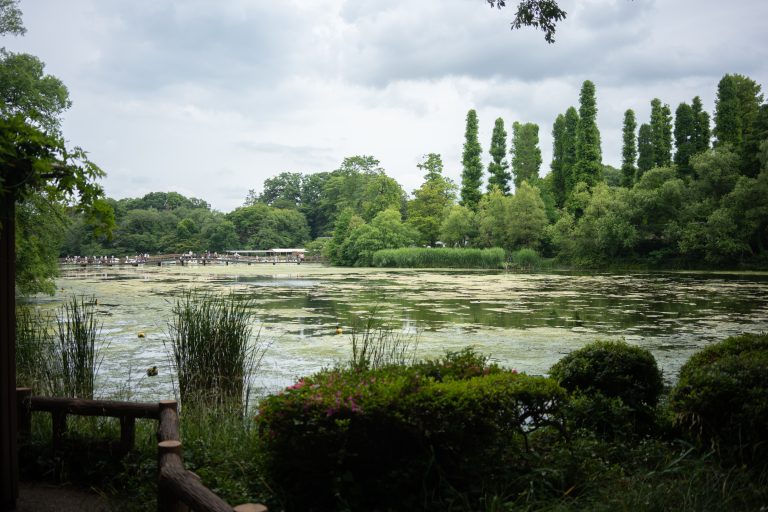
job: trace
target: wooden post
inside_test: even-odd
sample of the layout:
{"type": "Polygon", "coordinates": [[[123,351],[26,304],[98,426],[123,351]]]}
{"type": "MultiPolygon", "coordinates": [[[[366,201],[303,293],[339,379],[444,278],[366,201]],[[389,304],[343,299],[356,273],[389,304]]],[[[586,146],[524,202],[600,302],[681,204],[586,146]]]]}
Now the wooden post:
{"type": "Polygon", "coordinates": [[[250,503],[238,505],[234,507],[234,512],[268,512],[268,508],[262,504],[257,504],[250,503]]]}
{"type": "MultiPolygon", "coordinates": [[[[12,191],[14,183],[10,180],[15,170],[11,164],[10,174],[3,186],[7,191],[0,191],[0,510],[13,510],[18,496],[18,485],[19,471],[18,467],[16,375],[15,356],[16,328],[15,307],[15,197],[12,191]]],[[[0,171],[4,174],[9,170],[4,167],[0,171]]]]}
{"type": "Polygon", "coordinates": [[[178,441],[180,440],[179,432],[178,405],[175,400],[165,400],[159,402],[160,411],[159,416],[157,437],[158,441],[167,441],[171,440],[178,441]]]}
{"type": "MultiPolygon", "coordinates": [[[[188,507],[177,499],[173,491],[166,485],[162,478],[160,478],[158,489],[158,512],[188,512],[188,507]]],[[[180,441],[176,440],[158,442],[158,462],[160,473],[165,464],[177,464],[181,465],[182,449],[182,445],[180,441]]]]}
{"type": "Polygon", "coordinates": [[[18,434],[20,438],[28,439],[31,433],[31,405],[30,400],[32,392],[32,388],[16,388],[17,401],[18,429],[18,434]]]}
{"type": "Polygon", "coordinates": [[[67,415],[65,411],[60,410],[52,412],[52,445],[54,453],[58,451],[61,447],[61,441],[63,436],[67,430],[67,415]]]}
{"type": "Polygon", "coordinates": [[[135,441],[135,417],[131,416],[122,416],[120,419],[121,432],[120,439],[120,449],[122,454],[128,453],[133,448],[135,441]]]}

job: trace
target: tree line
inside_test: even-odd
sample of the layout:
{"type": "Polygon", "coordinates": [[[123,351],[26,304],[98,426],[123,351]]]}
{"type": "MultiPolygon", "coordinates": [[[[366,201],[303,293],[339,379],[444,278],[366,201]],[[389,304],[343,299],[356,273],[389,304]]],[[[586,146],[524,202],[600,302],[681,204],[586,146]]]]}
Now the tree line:
{"type": "Polygon", "coordinates": [[[228,248],[262,249],[304,245],[338,265],[370,265],[375,250],[410,246],[501,247],[510,253],[527,247],[566,264],[584,266],[637,265],[738,267],[742,265],[765,266],[768,235],[768,113],[759,84],[742,75],[728,74],[719,81],[713,121],[698,96],[677,106],[674,116],[669,105],[652,98],[650,119],[639,126],[633,109],[624,114],[621,169],[602,163],[601,138],[597,122],[596,87],[590,80],[583,83],[578,104],[557,115],[552,127],[553,153],[549,174],[540,178],[542,163],[538,124],[514,122],[510,138],[502,118],[494,120],[487,167],[483,165],[476,110],[467,113],[460,185],[444,176],[441,155],[429,152],[417,166],[424,176],[423,184],[409,195],[381,166],[376,158],[364,155],[345,158],[337,170],[308,174],[285,172],[266,179],[260,192],[250,190],[243,205],[228,214],[212,211],[206,202],[172,193],[152,193],[140,199],[107,200],[115,212],[116,227],[113,240],[89,241],[84,219],[76,219],[62,247],[64,253],[106,253],[218,251],[228,248]]]}

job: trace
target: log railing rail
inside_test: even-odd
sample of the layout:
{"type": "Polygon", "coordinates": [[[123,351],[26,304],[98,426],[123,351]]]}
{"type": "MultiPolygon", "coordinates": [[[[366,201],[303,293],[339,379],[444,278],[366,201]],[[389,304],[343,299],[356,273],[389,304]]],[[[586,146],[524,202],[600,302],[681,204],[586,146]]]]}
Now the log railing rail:
{"type": "Polygon", "coordinates": [[[121,427],[120,440],[120,449],[124,454],[133,447],[135,440],[135,419],[142,418],[157,420],[158,458],[159,479],[158,484],[158,511],[183,512],[192,510],[198,512],[266,512],[267,508],[260,504],[245,504],[232,507],[204,485],[196,474],[184,468],[179,427],[178,407],[176,400],[168,400],[152,403],[100,400],[90,400],[33,396],[31,388],[16,388],[18,411],[18,432],[20,437],[29,438],[31,430],[31,415],[32,411],[47,412],[52,415],[52,444],[55,451],[60,446],[62,437],[67,431],[67,415],[114,417],[119,418],[121,427]]]}

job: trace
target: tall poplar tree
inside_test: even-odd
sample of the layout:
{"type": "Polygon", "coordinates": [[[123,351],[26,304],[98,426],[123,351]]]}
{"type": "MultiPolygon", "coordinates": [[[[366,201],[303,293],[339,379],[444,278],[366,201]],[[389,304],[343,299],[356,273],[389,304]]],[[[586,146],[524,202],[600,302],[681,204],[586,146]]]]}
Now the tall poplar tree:
{"type": "Polygon", "coordinates": [[[575,178],[575,182],[585,182],[590,188],[601,180],[602,162],[600,135],[596,121],[597,109],[594,83],[586,79],[582,86],[580,94],[579,120],[577,131],[575,178]]]}
{"type": "Polygon", "coordinates": [[[508,194],[510,190],[509,183],[511,176],[509,170],[509,164],[506,159],[507,151],[507,133],[504,127],[504,122],[502,118],[499,118],[495,121],[489,153],[493,159],[488,166],[489,177],[488,182],[488,190],[490,191],[496,186],[504,195],[508,194]]]}
{"type": "Polygon", "coordinates": [[[654,166],[661,167],[670,165],[672,160],[672,122],[671,111],[669,105],[663,104],[658,98],[654,98],[651,102],[651,122],[650,122],[652,142],[654,147],[654,166]]]}
{"type": "Polygon", "coordinates": [[[513,131],[511,152],[512,154],[512,171],[516,188],[520,186],[524,180],[532,185],[538,180],[540,167],[542,162],[541,150],[538,146],[539,142],[538,134],[539,130],[538,124],[514,122],[513,127],[513,131]]]}
{"type": "Polygon", "coordinates": [[[553,126],[552,132],[553,142],[553,156],[551,164],[552,184],[552,192],[554,196],[556,206],[561,209],[564,204],[566,197],[566,178],[564,172],[564,161],[565,157],[564,150],[566,123],[564,114],[558,114],[553,126]]]}
{"type": "Polygon", "coordinates": [[[709,114],[704,110],[701,100],[699,96],[695,96],[692,101],[692,109],[694,116],[694,134],[691,142],[694,149],[694,154],[699,154],[709,149],[711,135],[709,114]]]}
{"type": "Polygon", "coordinates": [[[737,74],[727,74],[719,81],[715,106],[715,124],[713,132],[716,138],[716,145],[730,144],[741,160],[742,174],[749,176],[755,176],[759,170],[759,166],[750,152],[744,150],[745,142],[754,138],[755,125],[763,99],[760,85],[753,80],[745,76],[737,74]]]}
{"type": "Polygon", "coordinates": [[[638,156],[636,181],[647,171],[654,167],[655,158],[654,155],[654,147],[652,139],[651,125],[642,123],[638,131],[638,156]]]}
{"type": "Polygon", "coordinates": [[[478,121],[476,111],[472,109],[468,111],[466,120],[465,141],[463,151],[463,165],[461,195],[461,204],[471,210],[476,211],[482,194],[481,189],[483,169],[481,158],[482,149],[478,139],[478,121]]]}
{"type": "Polygon", "coordinates": [[[563,145],[563,173],[566,187],[564,200],[567,201],[576,184],[575,168],[577,160],[577,136],[579,121],[579,115],[577,110],[572,106],[567,109],[565,116],[565,127],[563,145]]]}
{"type": "Polygon", "coordinates": [[[696,127],[696,118],[692,107],[683,101],[677,108],[675,114],[674,136],[676,149],[674,161],[681,175],[688,176],[692,174],[692,169],[689,163],[690,158],[694,153],[694,142],[696,127]]]}
{"type": "Polygon", "coordinates": [[[624,115],[623,130],[622,164],[623,186],[630,187],[633,185],[636,173],[636,165],[637,153],[636,136],[635,131],[637,128],[635,113],[632,109],[627,109],[624,115]]]}

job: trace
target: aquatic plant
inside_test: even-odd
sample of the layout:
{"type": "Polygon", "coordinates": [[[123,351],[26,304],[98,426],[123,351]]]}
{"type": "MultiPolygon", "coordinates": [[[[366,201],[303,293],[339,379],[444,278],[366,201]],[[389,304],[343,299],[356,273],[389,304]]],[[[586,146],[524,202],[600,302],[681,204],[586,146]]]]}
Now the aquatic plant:
{"type": "Polygon", "coordinates": [[[96,301],[95,297],[73,296],[59,309],[56,320],[56,328],[53,360],[55,367],[51,372],[51,377],[60,379],[57,386],[63,396],[93,400],[95,379],[101,359],[98,353],[103,344],[99,339],[101,327],[96,318],[95,307],[96,301]]]}
{"type": "Polygon", "coordinates": [[[400,248],[398,249],[385,249],[377,251],[373,254],[373,266],[380,267],[427,268],[468,268],[497,269],[504,268],[505,256],[504,250],[500,248],[479,249],[473,248],[400,248]]]}
{"type": "Polygon", "coordinates": [[[52,318],[33,306],[19,306],[16,310],[16,385],[30,387],[38,394],[53,394],[56,379],[52,378],[54,349],[54,338],[51,328],[52,318]]]}
{"type": "Polygon", "coordinates": [[[252,340],[252,322],[254,318],[254,304],[252,300],[236,296],[233,292],[226,296],[191,290],[182,293],[173,306],[171,319],[167,325],[179,389],[181,403],[191,405],[195,402],[220,404],[224,403],[247,404],[250,391],[250,377],[263,356],[264,350],[258,343],[258,335],[252,340]]]}
{"type": "Polygon", "coordinates": [[[418,343],[418,335],[399,331],[387,322],[377,317],[375,309],[363,318],[357,318],[353,324],[351,336],[351,345],[352,351],[348,366],[358,369],[375,369],[391,365],[405,365],[413,363],[415,359],[415,353],[418,343]]]}

